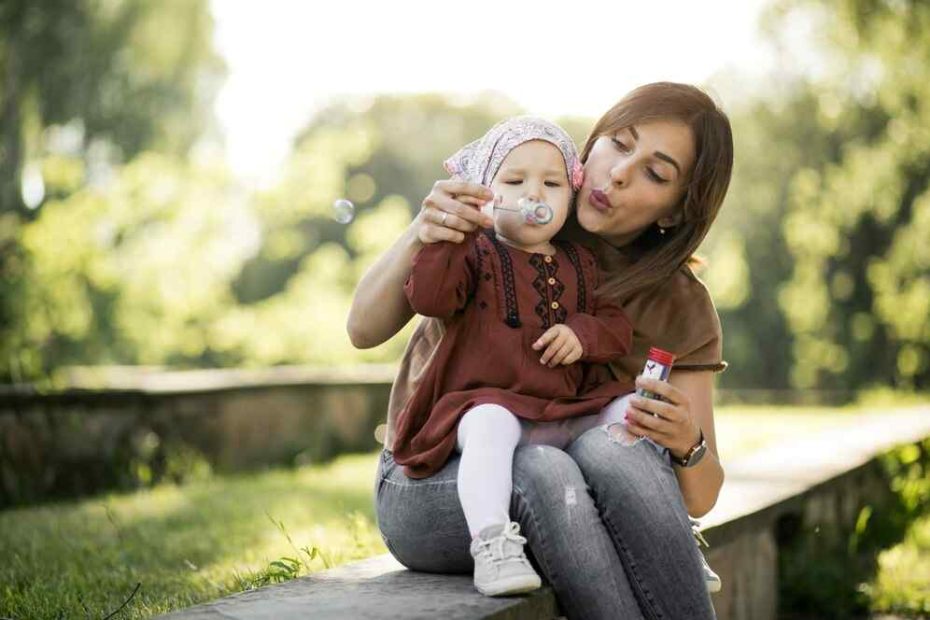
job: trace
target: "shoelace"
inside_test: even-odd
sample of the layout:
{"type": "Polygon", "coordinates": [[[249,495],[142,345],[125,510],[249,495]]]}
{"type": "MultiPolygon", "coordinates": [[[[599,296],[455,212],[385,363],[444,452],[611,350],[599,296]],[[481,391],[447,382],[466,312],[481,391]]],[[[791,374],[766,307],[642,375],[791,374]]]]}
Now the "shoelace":
{"type": "Polygon", "coordinates": [[[695,537],[705,548],[711,547],[699,529],[700,523],[701,522],[696,519],[689,517],[691,524],[692,533],[695,537]]]}
{"type": "Polygon", "coordinates": [[[504,547],[507,540],[517,543],[521,546],[526,543],[526,539],[518,535],[519,531],[519,524],[515,522],[510,522],[504,526],[503,531],[498,535],[488,540],[478,539],[478,553],[485,554],[490,554],[491,558],[495,563],[508,562],[523,562],[524,560],[522,556],[510,557],[506,557],[504,547]]]}

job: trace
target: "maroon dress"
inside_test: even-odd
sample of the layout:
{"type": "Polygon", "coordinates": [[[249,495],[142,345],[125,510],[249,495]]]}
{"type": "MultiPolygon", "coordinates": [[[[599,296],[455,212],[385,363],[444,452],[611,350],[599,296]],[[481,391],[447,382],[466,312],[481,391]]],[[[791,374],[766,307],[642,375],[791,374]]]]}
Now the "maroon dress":
{"type": "Polygon", "coordinates": [[[520,251],[497,240],[491,231],[482,231],[469,234],[463,243],[442,242],[426,245],[416,255],[404,290],[415,312],[444,320],[446,332],[424,376],[398,416],[392,456],[410,478],[426,478],[442,468],[455,447],[457,424],[464,413],[481,404],[499,404],[520,418],[535,421],[550,421],[597,413],[609,401],[632,390],[632,384],[616,382],[604,364],[630,352],[633,328],[620,307],[594,295],[598,280],[595,256],[583,246],[568,242],[557,242],[555,256],[520,251]],[[584,347],[580,362],[551,368],[539,362],[544,350],[535,351],[531,346],[546,330],[560,322],[572,329],[584,347]]]}

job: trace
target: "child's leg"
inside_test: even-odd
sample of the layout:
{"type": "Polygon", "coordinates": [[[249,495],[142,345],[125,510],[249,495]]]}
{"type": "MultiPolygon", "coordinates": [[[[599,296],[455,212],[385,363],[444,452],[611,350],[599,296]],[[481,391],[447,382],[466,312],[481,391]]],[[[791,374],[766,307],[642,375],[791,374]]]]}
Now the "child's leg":
{"type": "Polygon", "coordinates": [[[501,406],[486,403],[469,410],[459,422],[457,433],[457,450],[462,454],[458,471],[458,492],[470,533],[474,537],[489,525],[504,524],[510,521],[509,509],[512,491],[512,470],[513,454],[521,435],[521,428],[518,418],[501,406]]]}

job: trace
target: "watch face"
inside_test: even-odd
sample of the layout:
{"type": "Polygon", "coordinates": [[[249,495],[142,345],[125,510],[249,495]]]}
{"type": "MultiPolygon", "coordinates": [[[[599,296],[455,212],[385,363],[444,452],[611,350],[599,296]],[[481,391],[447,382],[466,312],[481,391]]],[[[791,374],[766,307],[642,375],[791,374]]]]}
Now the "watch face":
{"type": "Polygon", "coordinates": [[[695,448],[693,452],[689,454],[686,458],[686,462],[687,466],[693,465],[700,461],[704,454],[707,448],[706,443],[702,442],[700,445],[695,448]]]}

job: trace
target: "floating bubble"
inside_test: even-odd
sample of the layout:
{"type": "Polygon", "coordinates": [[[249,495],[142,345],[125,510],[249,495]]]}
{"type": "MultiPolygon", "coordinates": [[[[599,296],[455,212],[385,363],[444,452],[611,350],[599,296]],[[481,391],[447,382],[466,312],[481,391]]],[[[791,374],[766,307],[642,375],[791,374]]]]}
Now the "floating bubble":
{"type": "Polygon", "coordinates": [[[353,220],[355,212],[355,206],[350,200],[344,199],[337,199],[333,204],[334,219],[341,224],[348,224],[353,220]]]}

